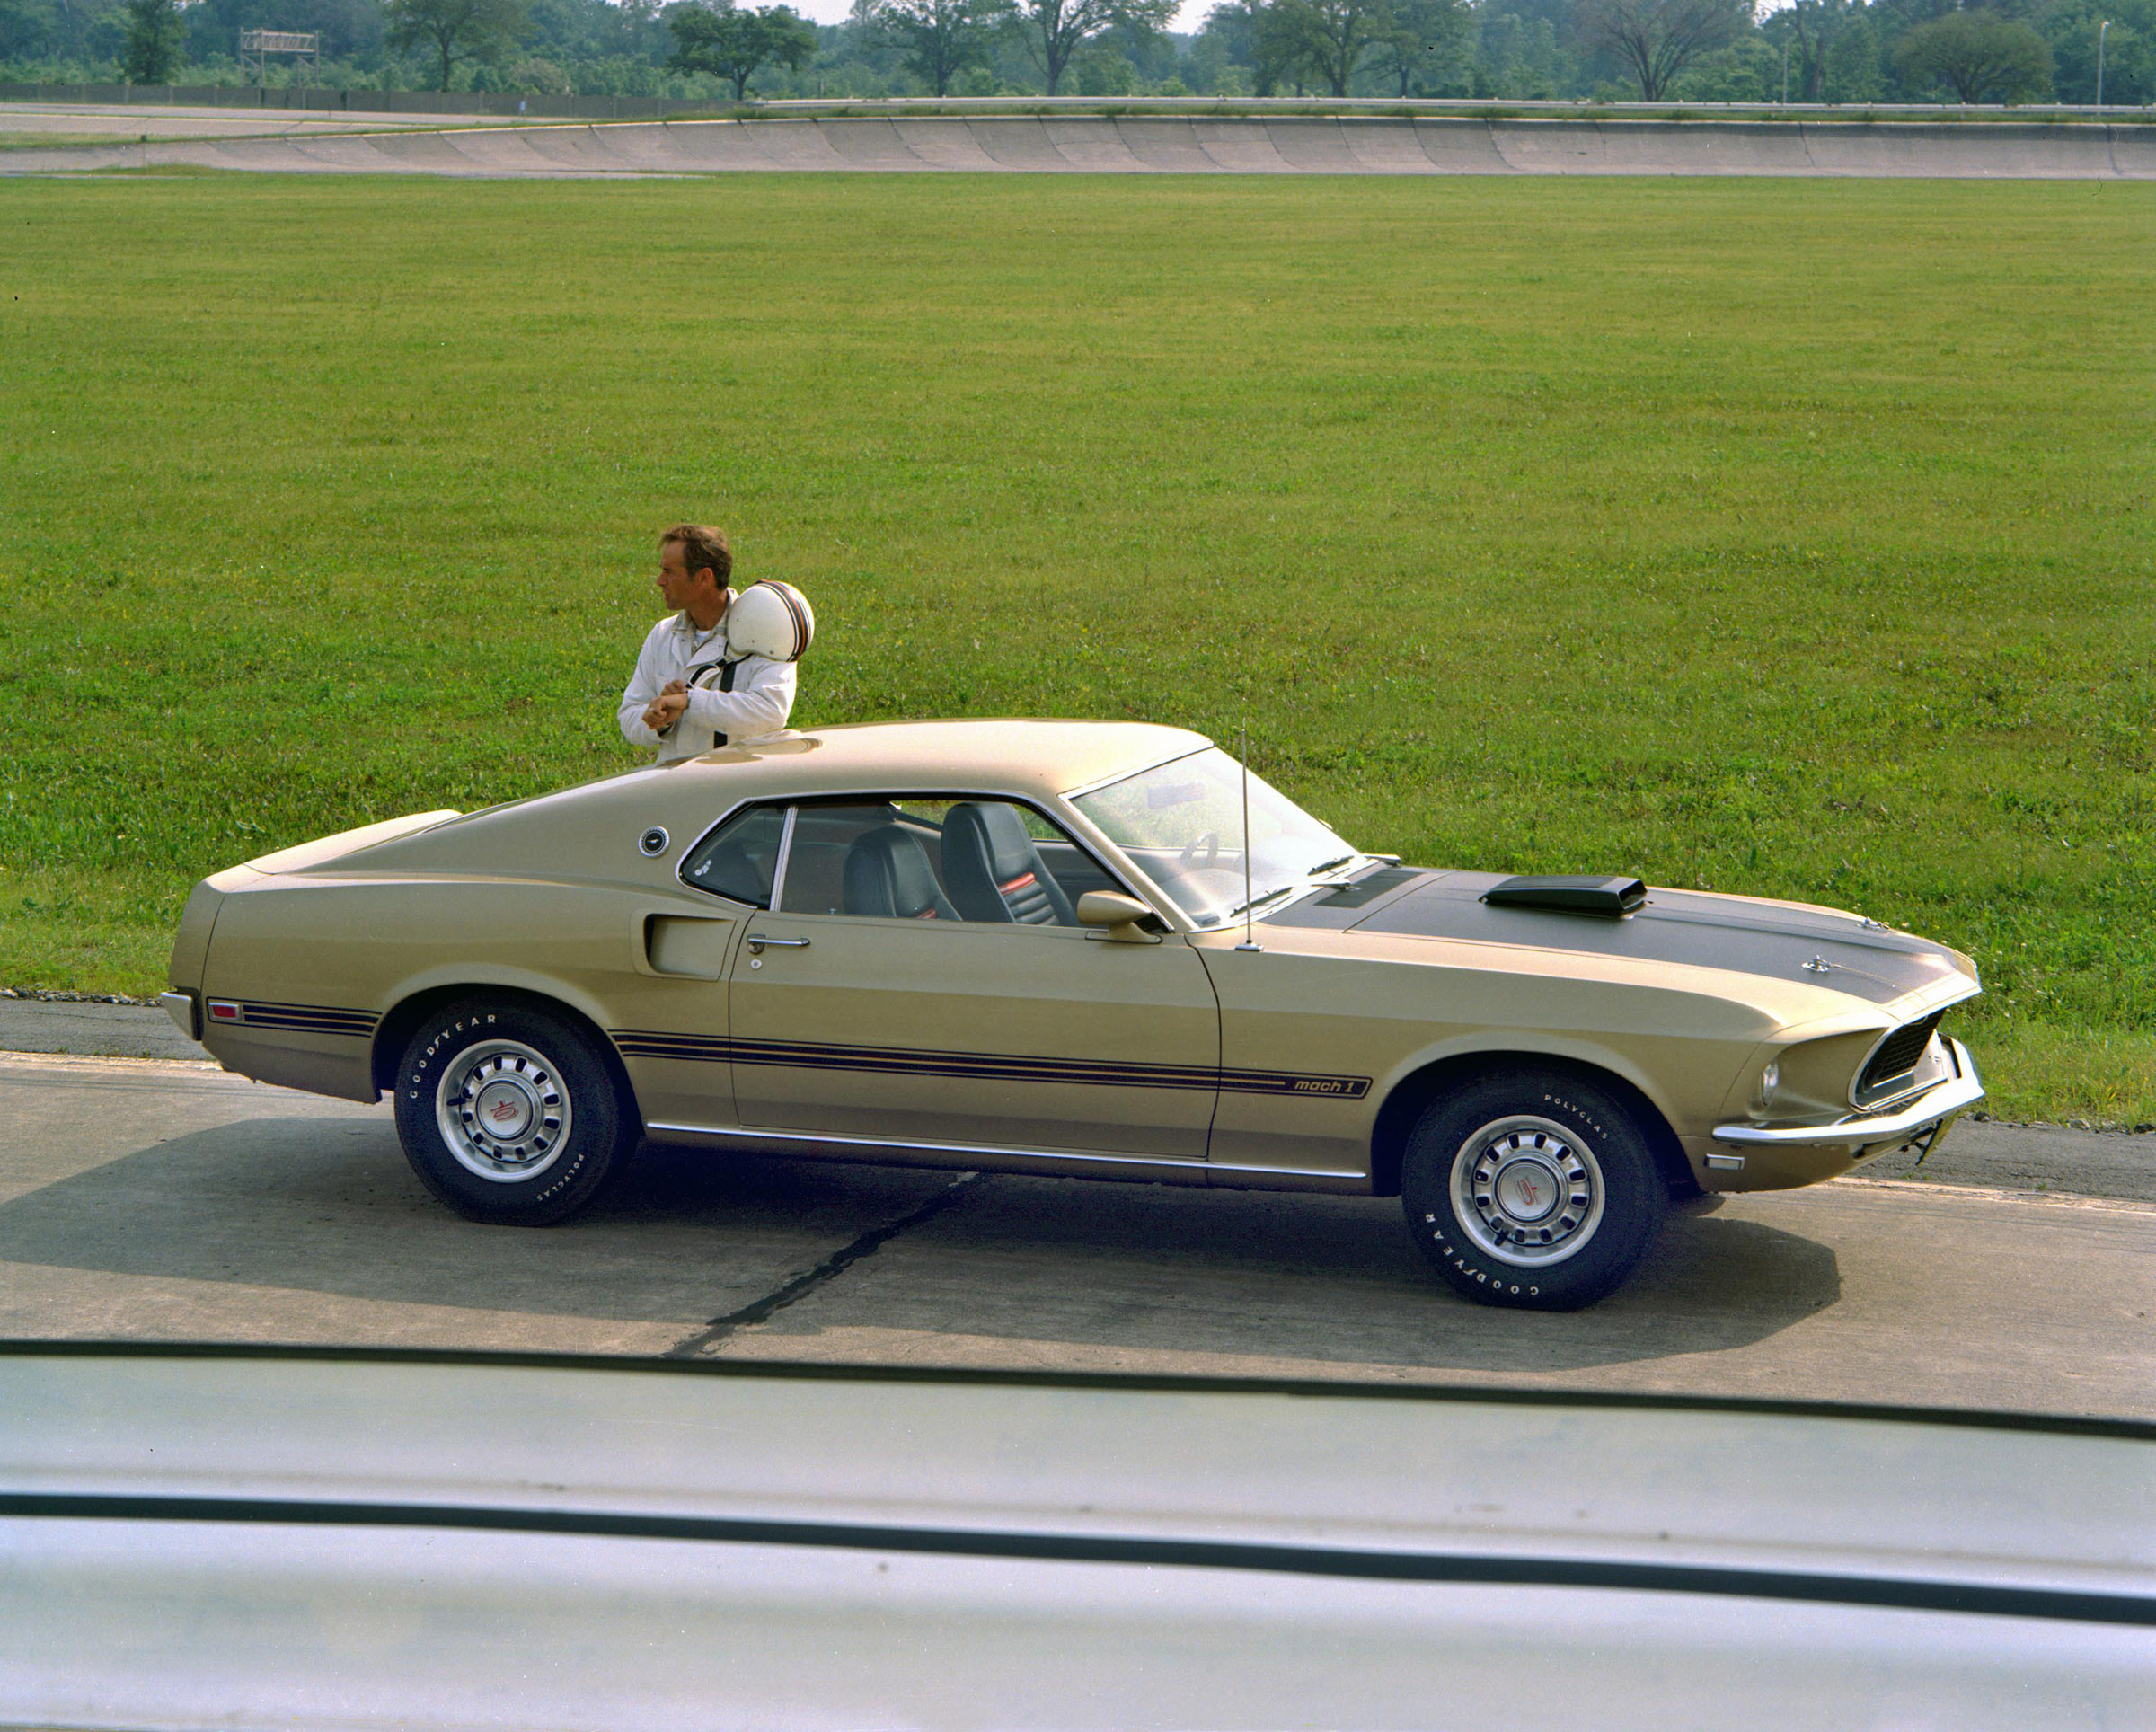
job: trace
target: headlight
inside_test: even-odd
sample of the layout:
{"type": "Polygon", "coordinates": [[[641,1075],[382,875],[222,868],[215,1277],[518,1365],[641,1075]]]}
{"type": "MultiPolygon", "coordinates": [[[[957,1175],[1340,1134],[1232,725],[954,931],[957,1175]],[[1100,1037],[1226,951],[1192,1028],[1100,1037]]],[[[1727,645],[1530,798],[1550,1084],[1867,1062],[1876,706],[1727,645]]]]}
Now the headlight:
{"type": "Polygon", "coordinates": [[[1880,1036],[1876,1030],[1832,1036],[1784,1047],[1762,1071],[1753,1096],[1757,1111],[1788,1122],[1832,1121],[1849,1113],[1849,1094],[1857,1071],[1880,1036]]]}

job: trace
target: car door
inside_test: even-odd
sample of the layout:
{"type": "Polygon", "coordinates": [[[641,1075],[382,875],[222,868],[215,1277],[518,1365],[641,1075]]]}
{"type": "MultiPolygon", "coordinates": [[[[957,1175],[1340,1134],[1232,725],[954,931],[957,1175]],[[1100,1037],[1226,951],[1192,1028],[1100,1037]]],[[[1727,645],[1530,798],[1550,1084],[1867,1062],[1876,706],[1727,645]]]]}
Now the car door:
{"type": "Polygon", "coordinates": [[[1204,966],[1180,935],[1145,943],[1116,942],[1078,927],[1044,854],[994,884],[952,836],[989,817],[1006,838],[1019,821],[1052,851],[1076,847],[1029,808],[950,796],[801,803],[795,809],[773,910],[752,921],[729,978],[735,1100],[740,1125],[853,1139],[1202,1161],[1215,1095],[1219,1036],[1217,1005],[1204,966]]]}
{"type": "Polygon", "coordinates": [[[735,813],[686,852],[680,869],[681,884],[711,898],[707,909],[676,904],[642,918],[634,934],[637,992],[624,1003],[624,1021],[609,1032],[625,1065],[647,1123],[656,1129],[725,1127],[734,1118],[729,1046],[728,973],[744,923],[767,910],[782,844],[787,808],[781,804],[751,807],[735,813]]]}

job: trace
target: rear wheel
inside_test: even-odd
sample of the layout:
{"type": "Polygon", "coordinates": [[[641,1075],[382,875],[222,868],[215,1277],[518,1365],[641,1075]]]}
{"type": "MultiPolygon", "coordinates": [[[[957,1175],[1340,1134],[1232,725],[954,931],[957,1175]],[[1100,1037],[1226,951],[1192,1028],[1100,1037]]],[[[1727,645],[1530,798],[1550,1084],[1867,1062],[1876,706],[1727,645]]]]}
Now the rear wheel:
{"type": "Polygon", "coordinates": [[[590,1204],[627,1162],[635,1144],[636,1120],[591,1038],[565,1018],[515,1001],[473,1000],[449,1007],[422,1025],[406,1048],[393,1097],[400,1139],[415,1172],[434,1196],[468,1218],[494,1224],[539,1225],[561,1222],[590,1204]]]}
{"type": "Polygon", "coordinates": [[[1630,1113],[1604,1090],[1563,1074],[1522,1070],[1481,1078],[1436,1100],[1414,1127],[1403,1161],[1401,1195],[1409,1226],[1427,1257],[1456,1289],[1478,1302],[1522,1308],[1569,1311],[1593,1303],[1621,1286],[1652,1243],[1666,1211],[1666,1192],[1645,1136],[1630,1113]]]}

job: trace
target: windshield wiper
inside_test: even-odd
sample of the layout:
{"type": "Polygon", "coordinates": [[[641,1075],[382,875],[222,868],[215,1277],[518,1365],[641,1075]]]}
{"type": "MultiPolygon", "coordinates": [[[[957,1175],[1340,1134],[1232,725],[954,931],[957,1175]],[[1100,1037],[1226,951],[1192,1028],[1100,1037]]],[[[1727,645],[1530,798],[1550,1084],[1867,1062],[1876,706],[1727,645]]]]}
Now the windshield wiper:
{"type": "Polygon", "coordinates": [[[1289,894],[1301,887],[1294,883],[1268,892],[1234,907],[1228,911],[1228,918],[1259,907],[1289,894]]]}
{"type": "Polygon", "coordinates": [[[1312,878],[1339,867],[1351,863],[1361,856],[1354,852],[1307,869],[1303,876],[1312,878]]]}

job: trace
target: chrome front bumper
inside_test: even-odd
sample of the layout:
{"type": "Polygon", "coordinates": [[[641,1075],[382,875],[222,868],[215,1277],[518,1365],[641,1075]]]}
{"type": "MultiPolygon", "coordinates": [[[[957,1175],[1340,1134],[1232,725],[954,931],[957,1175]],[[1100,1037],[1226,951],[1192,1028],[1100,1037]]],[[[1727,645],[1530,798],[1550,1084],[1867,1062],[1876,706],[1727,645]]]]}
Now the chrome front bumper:
{"type": "Polygon", "coordinates": [[[1966,1047],[1948,1037],[1946,1043],[1957,1074],[1890,1114],[1856,1115],[1828,1125],[1784,1127],[1732,1124],[1716,1127],[1710,1134],[1715,1141],[1742,1147],[1769,1147],[1895,1144],[1912,1140],[1984,1100],[1985,1092],[1966,1047]]]}

